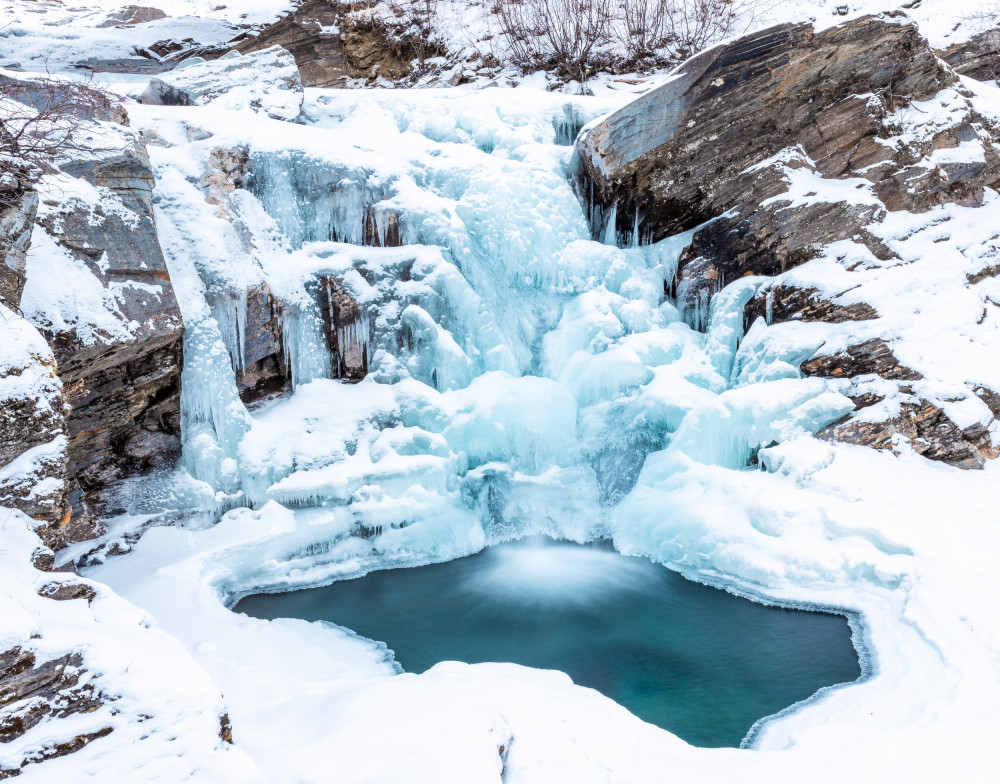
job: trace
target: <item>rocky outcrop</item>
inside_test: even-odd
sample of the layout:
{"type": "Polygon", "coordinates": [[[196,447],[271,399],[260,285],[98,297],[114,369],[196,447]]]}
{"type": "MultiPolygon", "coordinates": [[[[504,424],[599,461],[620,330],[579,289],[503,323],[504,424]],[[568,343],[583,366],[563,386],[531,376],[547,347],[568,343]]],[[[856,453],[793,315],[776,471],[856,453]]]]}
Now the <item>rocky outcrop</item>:
{"type": "Polygon", "coordinates": [[[981,468],[987,460],[996,458],[1000,452],[993,444],[986,426],[979,424],[963,429],[948,417],[942,409],[925,400],[919,400],[915,403],[903,402],[898,416],[886,420],[870,421],[851,416],[819,431],[816,436],[821,439],[862,445],[881,450],[895,449],[899,440],[907,442],[914,451],[930,459],[951,464],[964,469],[981,468]]]}
{"type": "Polygon", "coordinates": [[[923,211],[943,201],[974,205],[982,199],[983,188],[1000,179],[1000,160],[988,140],[988,124],[965,100],[946,127],[896,142],[918,115],[907,110],[915,102],[929,99],[956,84],[955,76],[938,61],[915,27],[902,16],[866,17],[815,34],[808,25],[782,25],[702,53],[679,68],[674,79],[584,131],[577,144],[586,177],[592,182],[597,216],[615,220],[618,234],[655,240],[702,225],[680,260],[678,285],[689,279],[688,292],[709,291],[747,273],[774,275],[813,258],[824,244],[854,238],[883,260],[892,253],[865,228],[891,210],[923,211]],[[968,154],[935,155],[935,151],[960,149],[968,154]]]}
{"type": "Polygon", "coordinates": [[[293,121],[299,117],[303,103],[302,82],[293,57],[284,49],[277,45],[245,55],[232,51],[216,60],[196,62],[192,57],[173,70],[152,79],[140,98],[142,104],[178,106],[203,105],[210,103],[233,109],[248,107],[262,112],[275,119],[293,121]]]}
{"type": "Polygon", "coordinates": [[[60,173],[46,176],[38,187],[42,195],[27,261],[21,309],[51,344],[66,406],[68,494],[74,512],[70,521],[49,530],[45,540],[54,547],[93,537],[99,528],[88,507],[100,503],[101,490],[119,478],[172,462],[179,453],[179,389],[183,325],[153,221],[152,196],[154,180],[142,138],[120,123],[128,121],[121,107],[96,101],[90,109],[99,146],[72,148],[58,162],[60,173]]]}
{"type": "Polygon", "coordinates": [[[982,81],[996,81],[1000,76],[1000,30],[991,29],[980,33],[967,40],[937,51],[937,55],[958,73],[982,81]]]}
{"type": "Polygon", "coordinates": [[[404,80],[414,74],[413,62],[444,55],[446,51],[430,39],[425,20],[416,9],[399,11],[399,17],[369,5],[354,5],[337,0],[302,0],[274,22],[242,33],[231,41],[237,51],[248,53],[277,45],[283,47],[292,53],[301,73],[303,84],[310,87],[349,87],[353,78],[373,82],[379,79],[394,81],[404,80]]]}
{"type": "Polygon", "coordinates": [[[110,15],[105,21],[98,25],[99,28],[122,26],[120,27],[128,27],[146,23],[166,18],[167,14],[158,8],[134,5],[129,5],[110,15]]]}
{"type": "Polygon", "coordinates": [[[830,355],[823,355],[815,357],[802,363],[800,369],[803,375],[839,378],[852,378],[862,375],[873,374],[888,380],[918,380],[922,378],[920,374],[901,365],[886,342],[878,337],[849,347],[845,351],[830,355]]]}
{"type": "Polygon", "coordinates": [[[237,51],[246,54],[278,45],[292,53],[301,75],[302,83],[308,87],[335,87],[344,86],[352,72],[341,36],[341,29],[345,8],[340,3],[327,0],[307,0],[284,14],[274,23],[239,35],[231,42],[237,51]]]}
{"type": "Polygon", "coordinates": [[[878,314],[872,306],[863,302],[845,304],[823,297],[817,289],[783,284],[767,286],[749,300],[744,309],[744,332],[759,318],[763,318],[768,325],[790,321],[840,323],[851,321],[865,321],[877,318],[878,314]]]}
{"type": "Polygon", "coordinates": [[[37,331],[22,318],[0,305],[0,343],[4,350],[0,356],[0,506],[16,507],[41,523],[47,539],[59,539],[58,532],[69,523],[68,505],[65,493],[67,433],[61,382],[56,373],[56,365],[51,350],[37,331]]]}
{"type": "Polygon", "coordinates": [[[0,176],[0,301],[13,308],[18,308],[24,285],[26,256],[38,203],[38,196],[12,171],[1,171],[0,176]]]}

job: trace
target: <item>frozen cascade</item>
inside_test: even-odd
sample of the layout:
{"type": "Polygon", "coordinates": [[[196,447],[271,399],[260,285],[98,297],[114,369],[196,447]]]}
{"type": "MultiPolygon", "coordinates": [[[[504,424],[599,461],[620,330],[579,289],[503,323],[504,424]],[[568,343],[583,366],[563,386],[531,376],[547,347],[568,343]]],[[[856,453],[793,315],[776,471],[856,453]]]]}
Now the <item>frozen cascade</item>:
{"type": "Polygon", "coordinates": [[[255,152],[251,154],[251,174],[248,188],[261,202],[268,214],[272,216],[293,246],[300,247],[307,242],[334,241],[360,245],[372,245],[376,236],[384,247],[389,226],[389,215],[372,212],[374,206],[385,198],[386,189],[369,170],[344,166],[330,166],[327,162],[296,152],[255,152]]]}
{"type": "Polygon", "coordinates": [[[333,365],[336,370],[335,378],[345,378],[347,374],[346,367],[350,365],[359,366],[367,370],[371,355],[370,323],[368,315],[363,312],[360,316],[348,325],[336,327],[337,351],[333,358],[333,365]]]}
{"type": "MultiPolygon", "coordinates": [[[[841,416],[850,401],[823,380],[780,376],[746,384],[744,370],[777,373],[789,357],[757,355],[756,337],[743,338],[742,309],[762,281],[748,278],[698,295],[693,309],[684,290],[671,297],[681,255],[694,232],[646,243],[637,209],[624,236],[617,236],[617,209],[603,214],[575,192],[578,169],[568,135],[599,109],[546,94],[517,111],[483,107],[484,95],[452,93],[442,102],[405,94],[324,94],[277,149],[272,137],[246,129],[253,176],[232,197],[237,225],[197,212],[188,179],[171,175],[169,154],[160,150],[158,221],[173,230],[172,274],[194,268],[180,294],[189,325],[185,348],[183,416],[185,469],[216,491],[260,507],[275,501],[304,514],[310,509],[338,510],[333,528],[305,527],[288,536],[300,581],[318,580],[345,557],[447,559],[499,540],[538,531],[579,540],[615,533],[616,510],[695,462],[740,471],[755,467],[759,449],[812,432],[841,416]],[[249,412],[239,399],[233,373],[243,365],[247,312],[245,287],[266,282],[280,304],[281,339],[294,394],[249,412]],[[341,383],[348,365],[368,374],[356,384],[341,383]],[[226,256],[236,233],[247,258],[226,256]],[[337,314],[323,313],[332,292],[338,295],[337,314]]],[[[291,580],[278,559],[273,580],[291,580]]]]}
{"type": "Polygon", "coordinates": [[[247,293],[245,290],[232,296],[224,296],[212,307],[212,314],[218,324],[222,334],[223,340],[230,352],[234,369],[241,372],[245,366],[245,344],[247,317],[247,293]]]}
{"type": "Polygon", "coordinates": [[[329,378],[331,374],[331,359],[326,340],[322,315],[318,304],[311,297],[302,297],[298,302],[286,303],[282,310],[281,317],[282,341],[286,365],[288,367],[293,390],[301,385],[320,378],[329,378]]]}

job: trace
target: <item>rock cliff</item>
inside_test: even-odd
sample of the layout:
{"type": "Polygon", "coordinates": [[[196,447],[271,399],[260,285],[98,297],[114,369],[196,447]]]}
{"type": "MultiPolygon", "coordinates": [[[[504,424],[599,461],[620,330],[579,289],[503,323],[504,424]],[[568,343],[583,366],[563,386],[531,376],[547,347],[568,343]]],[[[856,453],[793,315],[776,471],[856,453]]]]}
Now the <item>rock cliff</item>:
{"type": "MultiPolygon", "coordinates": [[[[1000,130],[995,119],[979,111],[973,98],[903,15],[887,14],[857,19],[817,33],[808,25],[780,25],[704,52],[681,66],[667,83],[584,130],[576,142],[595,231],[623,242],[652,241],[693,229],[692,241],[679,258],[676,276],[664,283],[691,324],[706,325],[712,297],[730,282],[746,275],[784,276],[751,297],[745,308],[744,328],[749,330],[758,318],[770,325],[798,321],[857,325],[845,344],[806,351],[800,373],[857,381],[872,376],[895,386],[882,392],[903,408],[881,411],[889,418],[862,422],[854,417],[824,431],[823,436],[887,449],[897,433],[926,456],[970,468],[997,454],[987,430],[993,417],[984,409],[971,424],[953,422],[938,404],[920,397],[905,383],[923,376],[897,362],[892,347],[905,337],[893,320],[866,301],[864,271],[911,262],[897,244],[893,215],[924,215],[948,205],[979,208],[1000,181],[1000,130]],[[826,291],[786,277],[806,261],[833,256],[858,277],[851,286],[846,277],[839,291],[826,291]]],[[[974,400],[971,387],[952,400],[974,400]]],[[[851,395],[862,402],[867,392],[851,395]]]]}

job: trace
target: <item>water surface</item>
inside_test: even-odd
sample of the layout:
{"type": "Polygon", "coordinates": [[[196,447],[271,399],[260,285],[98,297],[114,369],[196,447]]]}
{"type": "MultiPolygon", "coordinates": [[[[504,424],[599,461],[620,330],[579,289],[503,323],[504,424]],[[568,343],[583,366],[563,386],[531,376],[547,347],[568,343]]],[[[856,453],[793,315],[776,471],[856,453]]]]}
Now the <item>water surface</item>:
{"type": "Polygon", "coordinates": [[[737,746],[756,720],[779,711],[827,686],[858,679],[860,669],[847,620],[839,615],[768,607],[688,580],[646,559],[622,556],[609,547],[546,541],[505,544],[456,561],[416,568],[381,571],[321,588],[246,597],[234,609],[261,618],[291,617],[334,622],[368,638],[386,643],[406,671],[421,673],[440,661],[507,662],[564,671],[578,684],[595,688],[642,718],[700,746],[737,746]]]}

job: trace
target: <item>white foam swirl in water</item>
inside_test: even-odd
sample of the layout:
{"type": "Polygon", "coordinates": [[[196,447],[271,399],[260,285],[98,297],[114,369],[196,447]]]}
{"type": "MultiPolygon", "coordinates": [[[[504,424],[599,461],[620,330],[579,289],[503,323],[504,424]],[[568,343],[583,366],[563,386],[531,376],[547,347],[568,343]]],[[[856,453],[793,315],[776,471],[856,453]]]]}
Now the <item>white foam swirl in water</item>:
{"type": "Polygon", "coordinates": [[[590,603],[611,600],[622,592],[632,592],[651,587],[657,580],[657,567],[645,559],[625,557],[611,550],[550,543],[529,542],[521,546],[496,548],[488,553],[489,561],[464,581],[463,588],[502,601],[525,603],[590,603]]]}

